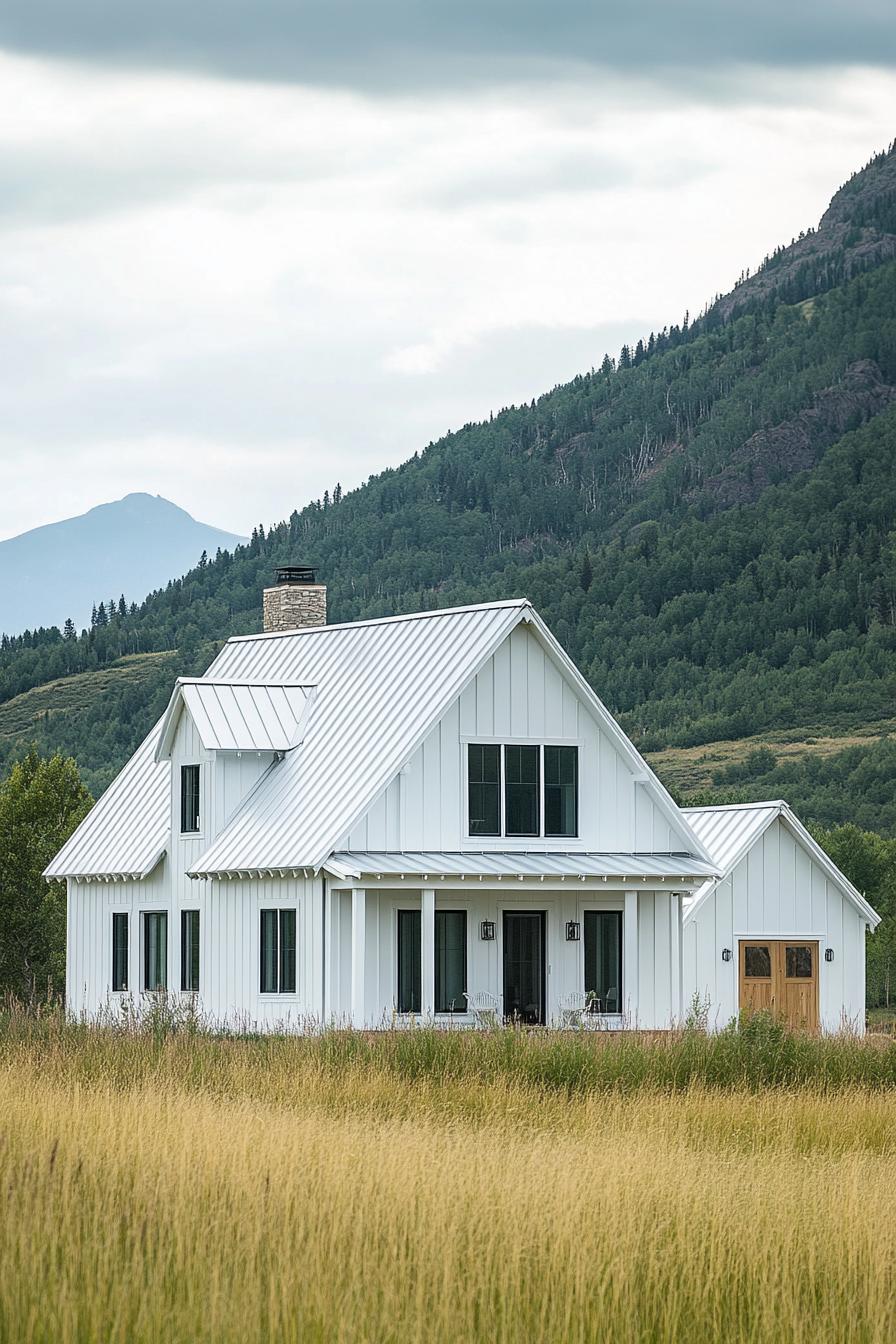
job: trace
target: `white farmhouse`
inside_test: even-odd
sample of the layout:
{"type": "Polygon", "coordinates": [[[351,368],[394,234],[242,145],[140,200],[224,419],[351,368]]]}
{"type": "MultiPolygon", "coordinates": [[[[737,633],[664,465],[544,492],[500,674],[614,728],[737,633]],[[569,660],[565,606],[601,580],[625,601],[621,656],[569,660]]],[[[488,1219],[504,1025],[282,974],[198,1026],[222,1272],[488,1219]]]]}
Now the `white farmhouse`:
{"type": "MultiPolygon", "coordinates": [[[[203,678],[179,680],[163,717],[45,873],[68,882],[67,1000],[70,1013],[93,1018],[118,1001],[159,991],[195,998],[203,1014],[222,1024],[297,1028],[331,1022],[373,1027],[420,1019],[462,1024],[500,1016],[527,1022],[663,1028],[680,1021],[694,990],[706,984],[723,1018],[738,1010],[733,980],[704,969],[744,936],[811,937],[813,990],[826,1027],[858,1009],[864,988],[861,925],[779,916],[768,927],[740,915],[706,933],[702,909],[737,878],[701,813],[682,813],[525,599],[339,625],[325,625],[325,590],[310,571],[284,567],[265,594],[265,633],[230,639],[203,678]],[[700,929],[700,965],[682,944],[684,906],[686,939],[700,929]]],[[[816,882],[813,864],[793,865],[775,876],[770,862],[762,883],[816,882]]],[[[811,1026],[805,993],[791,1016],[811,1026]]],[[[825,859],[832,890],[850,886],[825,859]]]]}

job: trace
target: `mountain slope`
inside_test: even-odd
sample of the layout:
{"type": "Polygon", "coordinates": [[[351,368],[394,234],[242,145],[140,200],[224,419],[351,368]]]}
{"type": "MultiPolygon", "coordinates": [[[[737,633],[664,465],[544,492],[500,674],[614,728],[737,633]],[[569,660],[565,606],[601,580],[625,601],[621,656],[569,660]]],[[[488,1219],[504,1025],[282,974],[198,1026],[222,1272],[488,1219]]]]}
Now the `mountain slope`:
{"type": "MultiPolygon", "coordinates": [[[[259,628],[261,592],[275,562],[318,562],[335,621],[523,593],[532,599],[640,747],[648,752],[764,733],[853,733],[861,725],[892,718],[896,633],[896,262],[887,258],[896,153],[879,156],[836,197],[836,231],[826,231],[822,261],[807,269],[801,240],[769,261],[760,290],[747,281],[693,324],[670,328],[533,402],[465,427],[343,497],[339,490],[150,596],[138,610],[72,641],[49,629],[0,646],[0,759],[22,748],[21,714],[5,716],[3,702],[66,675],[98,673],[135,654],[176,649],[179,671],[200,670],[222,637],[259,628]]],[[[79,704],[31,720],[38,743],[75,751],[95,788],[105,782],[165,702],[173,667],[150,663],[89,701],[80,682],[79,704]]],[[[859,782],[882,826],[896,826],[888,801],[896,791],[894,753],[880,751],[859,782]]],[[[825,795],[825,821],[837,803],[833,785],[825,795]]],[[[841,788],[844,818],[855,799],[841,788]]]]}
{"type": "Polygon", "coordinates": [[[69,617],[80,630],[89,623],[93,605],[124,594],[130,602],[195,563],[204,550],[212,555],[220,548],[231,548],[240,542],[239,537],[196,521],[188,513],[161,497],[134,492],[120,500],[92,508],[87,513],[38,528],[0,542],[0,631],[11,633],[41,626],[60,625],[69,617]]]}

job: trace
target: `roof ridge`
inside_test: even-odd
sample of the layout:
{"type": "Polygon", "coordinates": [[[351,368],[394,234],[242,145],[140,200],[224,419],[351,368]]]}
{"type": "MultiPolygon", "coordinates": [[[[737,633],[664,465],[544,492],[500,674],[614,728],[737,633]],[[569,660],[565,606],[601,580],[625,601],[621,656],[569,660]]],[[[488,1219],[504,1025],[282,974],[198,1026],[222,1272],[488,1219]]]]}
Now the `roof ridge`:
{"type": "Polygon", "coordinates": [[[515,598],[489,602],[398,614],[348,622],[337,622],[282,631],[259,632],[252,634],[230,637],[225,644],[318,634],[324,631],[346,630],[383,624],[453,615],[463,613],[516,607],[531,608],[533,604],[528,598],[515,598]]]}
{"type": "Polygon", "coordinates": [[[728,811],[741,811],[765,808],[788,808],[789,806],[785,800],[775,799],[776,800],[757,801],[746,803],[713,804],[696,807],[689,807],[680,809],[686,814],[728,811]]]}
{"type": "Polygon", "coordinates": [[[199,677],[178,677],[174,686],[195,685],[241,687],[253,689],[299,689],[308,690],[315,689],[317,683],[312,682],[294,681],[247,680],[201,676],[199,677]]]}

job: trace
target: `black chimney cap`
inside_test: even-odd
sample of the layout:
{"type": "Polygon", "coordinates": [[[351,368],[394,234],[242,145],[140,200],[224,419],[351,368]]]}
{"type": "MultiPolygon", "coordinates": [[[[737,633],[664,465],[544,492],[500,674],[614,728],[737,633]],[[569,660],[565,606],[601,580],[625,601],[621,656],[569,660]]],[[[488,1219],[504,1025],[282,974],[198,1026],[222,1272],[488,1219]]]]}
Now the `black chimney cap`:
{"type": "Polygon", "coordinates": [[[316,568],[310,566],[282,565],[275,568],[275,578],[277,586],[292,584],[316,584],[316,568]]]}

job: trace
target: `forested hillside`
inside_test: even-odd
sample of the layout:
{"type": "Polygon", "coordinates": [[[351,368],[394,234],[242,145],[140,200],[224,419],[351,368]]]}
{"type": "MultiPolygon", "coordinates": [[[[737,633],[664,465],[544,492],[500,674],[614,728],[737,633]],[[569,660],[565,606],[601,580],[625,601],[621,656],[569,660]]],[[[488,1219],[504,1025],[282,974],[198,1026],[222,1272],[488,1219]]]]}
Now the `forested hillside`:
{"type": "MultiPolygon", "coordinates": [[[[530,596],[642,750],[691,746],[778,730],[835,733],[893,717],[896,687],[896,154],[891,147],[840,190],[817,230],[779,251],[698,319],[652,335],[563,387],[444,437],[401,466],[344,495],[339,487],[237,548],[200,565],[136,607],[103,602],[89,631],[41,630],[3,641],[0,651],[0,753],[7,760],[31,740],[75,754],[94,790],[103,786],[163,707],[174,673],[201,670],[222,638],[260,625],[261,592],[276,562],[315,562],[328,586],[331,620],[521,594],[530,596]]],[[[730,778],[720,769],[714,789],[786,792],[808,818],[832,825],[862,808],[862,824],[896,831],[896,752],[881,733],[875,744],[786,765],[793,778],[775,778],[783,767],[769,750],[730,778]]]]}

